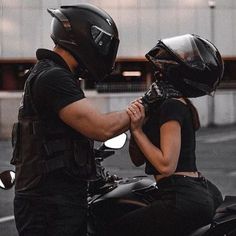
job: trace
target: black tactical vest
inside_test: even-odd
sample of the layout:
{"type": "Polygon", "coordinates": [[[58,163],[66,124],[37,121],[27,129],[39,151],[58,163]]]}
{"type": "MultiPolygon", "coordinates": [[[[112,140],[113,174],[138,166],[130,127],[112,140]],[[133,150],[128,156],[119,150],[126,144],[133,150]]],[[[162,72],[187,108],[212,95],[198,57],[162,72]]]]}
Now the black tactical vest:
{"type": "Polygon", "coordinates": [[[55,120],[51,120],[43,114],[39,114],[32,97],[32,85],[45,71],[52,70],[59,67],[56,64],[48,60],[41,60],[31,70],[25,84],[24,92],[18,115],[18,122],[13,125],[12,135],[13,155],[11,162],[16,167],[16,182],[15,187],[16,191],[27,190],[36,187],[43,176],[47,176],[48,173],[59,169],[63,169],[79,179],[86,179],[93,178],[95,171],[95,167],[93,147],[93,141],[82,135],[66,125],[59,119],[55,120]]]}

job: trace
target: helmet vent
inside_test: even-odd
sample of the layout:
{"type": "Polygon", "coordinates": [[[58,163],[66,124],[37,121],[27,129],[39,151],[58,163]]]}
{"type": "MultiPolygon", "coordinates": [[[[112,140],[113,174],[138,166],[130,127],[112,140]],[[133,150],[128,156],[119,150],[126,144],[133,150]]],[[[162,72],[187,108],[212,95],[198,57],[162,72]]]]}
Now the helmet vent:
{"type": "Polygon", "coordinates": [[[69,41],[67,40],[57,40],[57,42],[61,41],[61,42],[63,41],[67,43],[77,45],[75,42],[74,35],[72,31],[72,27],[68,18],[58,9],[47,9],[48,12],[60,22],[67,33],[69,35],[70,39],[69,41]]]}
{"type": "Polygon", "coordinates": [[[106,55],[109,53],[110,47],[113,37],[113,36],[100,28],[94,25],[91,28],[91,34],[95,44],[100,52],[101,54],[106,55]]]}
{"type": "Polygon", "coordinates": [[[111,21],[108,19],[106,19],[106,20],[110,26],[112,25],[111,21]]]}

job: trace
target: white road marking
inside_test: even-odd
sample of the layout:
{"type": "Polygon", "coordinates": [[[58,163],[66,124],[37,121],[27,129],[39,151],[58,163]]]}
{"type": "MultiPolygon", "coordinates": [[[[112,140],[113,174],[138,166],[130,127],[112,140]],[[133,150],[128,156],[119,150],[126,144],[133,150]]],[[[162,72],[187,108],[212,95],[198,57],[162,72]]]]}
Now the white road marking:
{"type": "Polygon", "coordinates": [[[234,134],[234,132],[232,133],[227,133],[229,134],[224,133],[224,134],[222,133],[216,134],[209,136],[211,135],[208,135],[197,137],[197,141],[203,142],[206,143],[214,143],[223,142],[227,141],[236,140],[236,131],[234,134]]]}
{"type": "Polygon", "coordinates": [[[14,220],[14,216],[12,215],[10,216],[8,216],[0,218],[0,223],[4,223],[5,222],[14,220]]]}
{"type": "Polygon", "coordinates": [[[232,172],[228,173],[228,176],[235,177],[236,177],[236,171],[230,171],[232,172]]]}

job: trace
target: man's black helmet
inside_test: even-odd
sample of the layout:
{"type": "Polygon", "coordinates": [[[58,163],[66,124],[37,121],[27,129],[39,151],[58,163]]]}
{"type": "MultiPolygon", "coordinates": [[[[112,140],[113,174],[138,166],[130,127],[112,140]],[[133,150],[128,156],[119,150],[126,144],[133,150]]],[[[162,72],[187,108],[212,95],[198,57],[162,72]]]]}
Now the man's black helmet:
{"type": "Polygon", "coordinates": [[[185,35],[159,40],[156,46],[146,54],[146,58],[151,62],[152,62],[157,72],[163,74],[164,78],[183,94],[185,97],[197,97],[205,95],[209,95],[213,93],[223,77],[224,67],[223,61],[218,50],[211,42],[196,35],[187,34],[185,35]]]}
{"type": "Polygon", "coordinates": [[[89,77],[96,81],[101,80],[112,71],[115,61],[119,43],[118,31],[116,25],[113,20],[104,10],[89,4],[77,4],[79,5],[67,6],[62,6],[58,9],[48,9],[48,11],[53,17],[51,28],[51,37],[55,43],[70,52],[77,61],[78,61],[81,72],[81,76],[88,74],[83,77],[89,77]]]}

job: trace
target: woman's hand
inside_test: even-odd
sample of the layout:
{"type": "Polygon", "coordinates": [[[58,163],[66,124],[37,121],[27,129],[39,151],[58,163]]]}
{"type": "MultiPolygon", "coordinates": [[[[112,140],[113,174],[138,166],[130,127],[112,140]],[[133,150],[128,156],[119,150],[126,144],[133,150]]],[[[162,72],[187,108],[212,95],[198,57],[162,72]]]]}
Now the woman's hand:
{"type": "Polygon", "coordinates": [[[141,130],[141,128],[144,122],[145,116],[145,112],[144,107],[141,103],[141,102],[137,100],[137,101],[132,102],[127,109],[127,113],[129,114],[131,120],[131,124],[130,128],[132,132],[136,131],[137,130],[141,130]]]}

